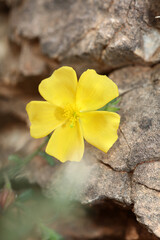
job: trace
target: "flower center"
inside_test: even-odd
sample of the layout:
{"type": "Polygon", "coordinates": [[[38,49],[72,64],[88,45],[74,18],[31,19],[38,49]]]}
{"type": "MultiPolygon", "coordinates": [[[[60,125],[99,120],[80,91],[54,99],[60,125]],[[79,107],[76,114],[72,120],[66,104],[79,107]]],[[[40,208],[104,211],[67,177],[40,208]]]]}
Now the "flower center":
{"type": "Polygon", "coordinates": [[[73,127],[74,127],[79,118],[79,111],[75,108],[69,104],[64,108],[64,117],[69,120],[70,124],[71,129],[73,127]]]}

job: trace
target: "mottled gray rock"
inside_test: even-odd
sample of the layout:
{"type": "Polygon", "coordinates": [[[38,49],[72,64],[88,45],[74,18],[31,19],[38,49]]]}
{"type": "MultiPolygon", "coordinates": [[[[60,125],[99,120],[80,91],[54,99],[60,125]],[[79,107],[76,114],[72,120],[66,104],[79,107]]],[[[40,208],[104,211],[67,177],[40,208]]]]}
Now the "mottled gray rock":
{"type": "Polygon", "coordinates": [[[121,172],[121,173],[114,171],[101,163],[96,162],[96,159],[95,159],[85,156],[83,160],[78,163],[70,162],[63,164],[57,172],[53,176],[49,189],[53,189],[56,193],[59,192],[59,196],[64,195],[69,193],[70,198],[80,201],[85,204],[98,202],[99,200],[108,198],[118,202],[124,205],[131,205],[130,193],[131,189],[130,183],[130,179],[129,175],[125,172],[121,172]]]}
{"type": "Polygon", "coordinates": [[[19,53],[18,49],[14,46],[11,47],[10,43],[8,40],[8,20],[7,15],[2,13],[1,15],[0,13],[0,84],[2,81],[6,83],[6,84],[10,84],[14,85],[17,81],[17,79],[19,72],[18,62],[19,60],[19,53]]]}
{"type": "Polygon", "coordinates": [[[83,70],[90,67],[95,68],[99,71],[113,69],[131,64],[153,64],[160,60],[160,54],[159,50],[160,44],[159,19],[154,18],[159,14],[158,9],[160,9],[160,3],[156,1],[143,0],[137,1],[129,0],[115,1],[111,0],[107,1],[101,1],[97,0],[77,1],[69,0],[65,1],[59,0],[27,0],[22,4],[14,8],[11,15],[10,24],[10,36],[13,41],[22,44],[24,38],[29,40],[38,39],[40,46],[42,52],[59,64],[67,64],[75,66],[77,70],[83,70]]]}
{"type": "MultiPolygon", "coordinates": [[[[66,163],[63,168],[63,176],[64,177],[60,176],[60,185],[62,186],[63,190],[72,187],[73,193],[73,199],[80,200],[84,203],[91,203],[96,202],[102,199],[108,198],[121,203],[124,205],[131,205],[130,193],[131,189],[130,183],[130,179],[129,175],[125,172],[117,173],[119,172],[114,171],[101,163],[95,162],[95,159],[89,159],[89,162],[86,156],[84,160],[79,163],[66,163]],[[61,184],[65,182],[65,185],[61,184]]],[[[54,177],[53,180],[54,183],[54,177]]]]}
{"type": "Polygon", "coordinates": [[[96,163],[94,167],[90,173],[89,178],[89,179],[84,186],[86,186],[85,193],[83,197],[83,202],[88,203],[92,203],[104,198],[113,199],[111,200],[117,201],[123,204],[124,205],[129,205],[132,203],[130,197],[131,186],[130,185],[130,178],[128,174],[124,172],[119,173],[110,169],[99,163],[96,163]]]}
{"type": "Polygon", "coordinates": [[[140,184],[145,185],[145,186],[154,190],[156,190],[160,192],[160,161],[156,162],[154,162],[144,163],[137,166],[134,172],[133,177],[133,181],[140,184]]]}
{"type": "Polygon", "coordinates": [[[156,160],[160,159],[160,149],[159,145],[160,139],[160,120],[160,109],[159,105],[160,101],[160,87],[159,83],[160,69],[160,65],[158,65],[152,69],[147,68],[131,67],[116,71],[109,76],[119,84],[121,99],[120,106],[121,110],[120,113],[121,117],[121,121],[119,135],[119,139],[107,155],[103,154],[99,154],[99,158],[104,161],[103,162],[108,164],[118,171],[123,171],[121,170],[129,171],[134,170],[137,164],[152,160],[156,160]]]}
{"type": "Polygon", "coordinates": [[[158,162],[150,162],[141,164],[137,166],[133,174],[132,183],[132,193],[131,197],[134,203],[134,211],[136,215],[138,220],[149,228],[156,236],[160,237],[160,161],[156,161],[158,162]]]}
{"type": "Polygon", "coordinates": [[[133,193],[132,195],[134,203],[134,213],[136,214],[137,218],[138,222],[139,221],[152,231],[156,236],[160,238],[160,192],[153,190],[148,188],[143,185],[139,184],[135,184],[133,187],[133,193]]]}
{"type": "Polygon", "coordinates": [[[1,1],[6,3],[9,7],[18,5],[19,4],[24,0],[1,0],[1,1]]]}
{"type": "Polygon", "coordinates": [[[36,47],[32,48],[27,44],[24,44],[22,48],[21,55],[20,53],[19,65],[19,69],[21,73],[25,76],[35,76],[39,75],[42,76],[46,69],[46,65],[42,58],[40,58],[38,54],[36,52],[36,47]]]}

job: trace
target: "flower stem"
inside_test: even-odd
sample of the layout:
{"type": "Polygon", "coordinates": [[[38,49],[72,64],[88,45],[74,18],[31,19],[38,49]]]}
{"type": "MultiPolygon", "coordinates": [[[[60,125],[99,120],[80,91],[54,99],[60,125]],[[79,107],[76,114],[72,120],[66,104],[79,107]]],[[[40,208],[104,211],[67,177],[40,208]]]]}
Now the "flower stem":
{"type": "Polygon", "coordinates": [[[39,154],[48,141],[48,136],[43,143],[32,153],[26,157],[25,157],[23,161],[25,162],[23,163],[27,163],[31,160],[37,155],[39,154]]]}
{"type": "Polygon", "coordinates": [[[21,171],[25,165],[29,163],[35,156],[39,154],[39,153],[43,148],[45,146],[49,139],[49,137],[46,137],[44,141],[34,152],[27,156],[23,159],[22,160],[19,156],[13,155],[12,155],[11,159],[15,160],[14,161],[14,163],[4,168],[0,169],[0,182],[5,180],[3,179],[5,178],[1,178],[1,176],[5,176],[3,175],[7,174],[8,179],[12,179],[16,177],[21,171]]]}

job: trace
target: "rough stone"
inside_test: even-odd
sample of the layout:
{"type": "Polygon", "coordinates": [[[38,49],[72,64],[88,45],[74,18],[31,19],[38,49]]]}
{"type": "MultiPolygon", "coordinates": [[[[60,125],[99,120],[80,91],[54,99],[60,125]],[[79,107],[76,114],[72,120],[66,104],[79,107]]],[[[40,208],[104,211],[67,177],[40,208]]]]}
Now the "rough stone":
{"type": "MultiPolygon", "coordinates": [[[[0,109],[0,113],[3,117],[6,115],[10,115],[14,117],[14,116],[20,119],[21,120],[26,121],[26,118],[27,116],[25,108],[26,108],[26,104],[28,103],[30,99],[29,94],[25,96],[24,95],[24,91],[23,93],[21,88],[18,88],[20,89],[13,87],[15,86],[8,88],[8,85],[4,84],[0,84],[0,104],[1,108],[0,109]]],[[[24,87],[27,91],[26,85],[24,83],[24,87]]],[[[37,99],[38,100],[39,100],[38,96],[37,99]]]]}
{"type": "Polygon", "coordinates": [[[152,231],[156,236],[160,238],[160,211],[159,213],[160,205],[160,192],[148,188],[143,185],[139,184],[135,184],[134,186],[133,184],[133,195],[132,195],[134,202],[134,211],[137,217],[138,221],[139,221],[152,231]]]}
{"type": "Polygon", "coordinates": [[[30,46],[28,44],[24,44],[22,48],[22,49],[19,60],[19,69],[22,74],[27,77],[28,76],[36,76],[40,75],[41,76],[45,73],[46,69],[46,65],[42,58],[39,55],[38,57],[35,51],[36,47],[30,46]]]}
{"type": "MultiPolygon", "coordinates": [[[[8,164],[8,156],[17,152],[18,152],[24,155],[33,150],[33,148],[38,145],[37,144],[33,139],[31,141],[29,133],[26,128],[26,126],[23,121],[13,115],[8,113],[8,115],[6,114],[2,115],[2,112],[0,115],[1,116],[0,121],[0,133],[1,131],[0,140],[0,169],[8,164]]],[[[2,179],[2,174],[1,177],[2,179]]]]}
{"type": "Polygon", "coordinates": [[[81,202],[86,204],[90,203],[94,203],[106,198],[111,199],[120,203],[123,205],[129,205],[132,203],[130,197],[131,186],[130,185],[130,176],[125,172],[121,172],[121,173],[114,171],[101,163],[96,162],[96,159],[90,158],[90,156],[85,156],[83,161],[76,163],[66,163],[57,170],[50,182],[49,191],[53,188],[57,195],[57,193],[65,195],[69,192],[72,199],[77,200],[81,200],[81,202]]]}
{"type": "Polygon", "coordinates": [[[1,61],[0,68],[0,82],[3,82],[7,84],[15,85],[17,82],[17,81],[19,74],[19,68],[18,64],[19,58],[19,50],[16,46],[12,46],[8,39],[8,20],[7,15],[2,13],[1,15],[0,13],[0,63],[1,61]]]}
{"type": "Polygon", "coordinates": [[[133,176],[133,181],[140,184],[144,185],[149,188],[158,191],[160,191],[160,161],[156,162],[151,162],[138,165],[135,170],[133,176]]]}
{"type": "Polygon", "coordinates": [[[120,107],[121,122],[120,126],[119,137],[118,141],[108,153],[107,155],[101,153],[101,157],[98,153],[100,159],[105,163],[110,165],[113,168],[119,171],[125,170],[126,171],[133,171],[137,164],[152,160],[160,160],[160,149],[159,147],[160,135],[159,131],[160,127],[160,110],[159,106],[160,100],[160,92],[159,79],[158,75],[160,74],[159,70],[160,66],[158,65],[152,69],[147,68],[131,67],[116,71],[109,76],[119,85],[121,98],[120,107]]]}
{"type": "Polygon", "coordinates": [[[5,3],[10,7],[16,6],[17,5],[21,3],[22,3],[23,0],[4,0],[5,3]]]}
{"type": "Polygon", "coordinates": [[[160,9],[160,3],[156,1],[135,1],[131,0],[115,1],[111,0],[107,1],[89,0],[85,1],[77,1],[69,0],[65,1],[49,0],[34,0],[27,0],[22,4],[13,8],[10,21],[10,35],[11,39],[19,44],[23,44],[23,38],[30,40],[32,45],[32,39],[38,39],[41,50],[47,56],[60,64],[67,64],[75,66],[77,70],[83,70],[90,67],[95,68],[99,71],[109,70],[132,64],[137,64],[141,65],[157,63],[160,59],[159,49],[160,45],[159,36],[159,19],[154,18],[159,14],[157,9],[160,9]]]}

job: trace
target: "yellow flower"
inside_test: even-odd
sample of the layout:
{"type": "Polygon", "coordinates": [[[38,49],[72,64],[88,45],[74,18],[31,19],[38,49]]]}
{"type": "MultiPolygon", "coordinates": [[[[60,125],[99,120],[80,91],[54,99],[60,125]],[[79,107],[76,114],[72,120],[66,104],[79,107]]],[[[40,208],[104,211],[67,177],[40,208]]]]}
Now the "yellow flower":
{"type": "Polygon", "coordinates": [[[84,139],[91,144],[103,151],[107,152],[118,138],[117,131],[121,117],[116,113],[104,111],[96,111],[118,96],[118,89],[116,84],[106,76],[97,74],[94,70],[86,70],[81,76],[77,83],[77,79],[76,72],[70,67],[65,66],[58,69],[48,78],[42,81],[39,86],[39,91],[41,95],[46,101],[31,101],[26,108],[31,123],[30,130],[31,136],[34,138],[41,138],[46,136],[54,130],[46,148],[46,152],[63,162],[68,160],[73,161],[80,161],[83,156],[84,150],[84,139]]]}

